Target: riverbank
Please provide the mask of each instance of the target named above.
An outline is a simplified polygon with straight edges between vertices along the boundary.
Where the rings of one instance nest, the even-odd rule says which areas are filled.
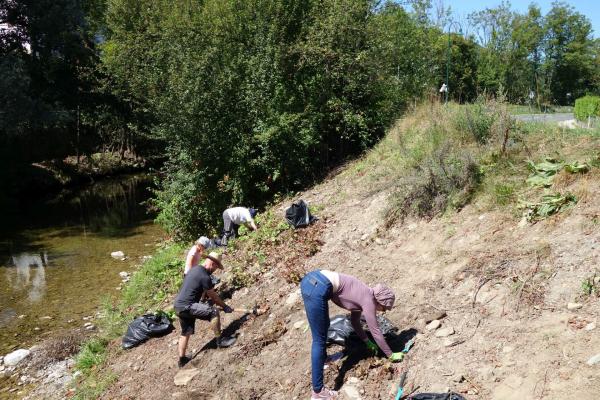
[[[309,391],[310,337],[296,281],[308,270],[323,268],[351,274],[370,284],[383,281],[396,291],[398,305],[385,316],[404,333],[416,336],[416,344],[400,367],[410,369],[407,389],[436,392],[454,390],[473,400],[486,399],[591,398],[597,391],[595,356],[600,350],[595,321],[600,305],[594,270],[598,264],[600,159],[598,137],[586,131],[569,131],[549,125],[519,125],[501,157],[502,142],[491,140],[485,145],[475,144],[469,132],[440,132],[440,121],[456,123],[461,116],[456,111],[431,107],[401,121],[378,146],[361,159],[348,164],[319,185],[276,203],[259,214],[258,231],[244,234],[227,248],[219,291],[233,307],[268,306],[268,312],[260,316],[223,315],[226,332],[239,336],[236,345],[227,349],[215,349],[206,325],[199,326],[189,345],[195,357],[182,371],[177,368],[178,323],[174,332],[130,350],[121,350],[120,339],[133,315],[155,310],[169,311],[181,278],[185,248],[167,245],[135,272],[118,302],[106,305],[104,317],[98,320],[98,335],[85,343],[76,358],[75,368],[82,373],[62,391],[78,399],[146,398],[279,399],[304,398]],[[325,373],[326,384],[341,390],[344,400],[391,398],[395,394],[398,378],[395,368],[383,358],[369,357],[361,346],[347,349],[348,356],[329,365]],[[284,209],[296,198],[308,200],[319,221],[302,230],[290,230],[283,218]],[[549,154],[556,154],[562,169],[544,187],[531,185],[529,160],[540,162]],[[547,191],[575,195],[561,197],[566,203],[552,211],[542,207]],[[470,151],[479,168],[456,168],[464,151]],[[449,185],[438,172],[452,175],[452,181],[465,184],[462,190],[442,192]],[[434,197],[417,185],[432,180],[440,190]],[[445,197],[450,198],[446,212],[426,214]],[[439,142],[440,137],[456,140],[459,133],[461,154],[452,153],[451,143]],[[467,191],[474,170],[481,174],[475,190]],[[427,165],[427,179],[420,179],[418,165]],[[427,318],[439,318],[436,326],[444,328],[426,327]],[[402,350],[401,338],[391,343],[391,347]],[[407,208],[406,198],[423,207]],[[345,312],[332,305],[331,316]]]
[[[159,158],[143,158],[134,156],[128,153],[122,155],[116,152],[108,152],[80,156],[78,161],[76,156],[70,156],[63,159],[50,160],[23,166],[18,166],[11,170],[4,171],[3,176],[5,186],[4,191],[0,196],[0,204],[4,203],[9,208],[24,199],[39,197],[41,193],[46,196],[56,193],[63,189],[73,189],[77,187],[94,183],[98,181],[122,175],[138,173],[156,170],[162,165],[163,159]]]

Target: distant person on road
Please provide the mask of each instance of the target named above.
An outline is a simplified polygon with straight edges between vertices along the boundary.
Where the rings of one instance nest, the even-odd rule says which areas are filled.
[[[300,286],[306,313],[312,336],[311,360],[312,374],[312,400],[333,399],[337,397],[337,392],[324,387],[323,378],[323,370],[326,358],[326,346],[327,334],[330,323],[328,301],[332,300],[335,304],[351,312],[351,323],[358,336],[362,339],[369,350],[376,353],[378,348],[382,350],[389,359],[394,362],[402,360],[403,353],[393,353],[383,335],[376,319],[376,312],[388,310],[394,306],[395,296],[392,290],[384,285],[378,284],[371,288],[353,276],[326,270],[316,270],[308,273],[302,280]],[[363,314],[375,343],[369,340],[360,322]]]
[[[211,240],[204,236],[201,236],[194,244],[189,250],[187,255],[185,264],[184,275],[188,273],[191,268],[199,265],[201,259],[205,257],[205,251],[211,248],[216,247],[212,244]]]
[[[223,213],[223,220],[224,226],[221,241],[221,246],[226,246],[229,239],[234,238],[238,236],[238,230],[241,225],[245,225],[253,230],[257,230],[257,227],[254,221],[254,218],[258,211],[253,208],[238,207],[234,207],[225,210]]]
[[[227,306],[213,288],[211,274],[218,269],[224,269],[221,261],[222,255],[212,251],[206,258],[204,265],[189,270],[185,277],[174,303],[174,308],[179,319],[181,328],[181,335],[179,339],[178,350],[179,360],[177,365],[181,368],[190,361],[190,357],[185,356],[190,336],[195,333],[195,319],[209,321],[219,348],[231,346],[236,341],[235,337],[222,336],[219,310],[214,305],[221,307],[225,313],[232,313],[234,308]]]

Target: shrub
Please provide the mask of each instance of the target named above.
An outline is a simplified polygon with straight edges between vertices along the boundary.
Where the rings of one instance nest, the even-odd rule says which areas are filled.
[[[481,100],[474,104],[466,106],[460,110],[454,120],[456,129],[468,133],[479,143],[486,143],[492,134],[492,128],[495,121],[495,117]]]
[[[449,206],[460,208],[467,204],[479,183],[481,176],[478,166],[469,152],[454,148],[447,142],[426,157],[421,163],[414,167],[412,172],[398,182],[397,189],[392,195],[391,202],[385,214],[385,219],[388,226],[411,215],[430,218],[444,211]]]
[[[574,113],[576,118],[581,121],[585,121],[592,117],[600,117],[600,96],[588,96],[583,97],[576,100],[575,103]]]

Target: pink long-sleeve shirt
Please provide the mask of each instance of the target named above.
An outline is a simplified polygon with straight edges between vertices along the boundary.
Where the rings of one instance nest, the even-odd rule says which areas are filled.
[[[363,314],[367,323],[370,332],[379,348],[389,357],[392,352],[381,331],[376,318],[376,301],[371,288],[353,276],[338,273],[339,277],[339,285],[332,295],[332,301],[337,305],[347,310],[351,311],[351,322],[354,329],[358,336],[365,342],[368,338],[360,322],[361,314]]]

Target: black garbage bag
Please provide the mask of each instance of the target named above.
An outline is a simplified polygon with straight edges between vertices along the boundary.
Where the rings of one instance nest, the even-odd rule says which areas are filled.
[[[351,322],[350,315],[337,315],[330,320],[330,326],[327,335],[327,343],[332,344],[345,345],[349,339],[354,339],[358,340],[358,337],[353,328]],[[389,336],[397,333],[398,329],[386,318],[380,315],[377,315],[377,320],[381,331],[384,336]],[[361,318],[361,323],[365,331],[368,332],[368,327],[363,315]]]
[[[449,392],[447,393],[425,393],[415,394],[411,395],[408,399],[413,400],[467,400],[462,396],[453,392]]]
[[[308,203],[303,200],[298,200],[300,201],[295,202],[286,210],[285,215],[286,220],[292,227],[297,228],[307,226],[318,219],[310,214]]]
[[[146,314],[134,319],[129,325],[127,331],[122,340],[122,347],[125,349],[130,349],[142,343],[152,337],[159,337],[170,333],[174,328],[171,322],[167,316],[163,314]]]

